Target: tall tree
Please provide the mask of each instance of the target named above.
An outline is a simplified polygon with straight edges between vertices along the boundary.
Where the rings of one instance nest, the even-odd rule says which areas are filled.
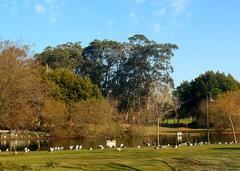
[[[150,102],[154,109],[154,112],[156,115],[158,130],[158,146],[160,145],[159,142],[159,133],[160,121],[162,121],[163,122],[170,113],[175,111],[178,110],[179,106],[178,99],[173,95],[174,93],[172,89],[171,85],[167,86],[163,86],[156,88],[155,89],[150,98]]]
[[[143,35],[135,35],[129,38],[129,42],[124,44],[125,46],[124,50],[126,59],[120,64],[121,71],[118,76],[120,81],[119,86],[117,91],[119,92],[118,99],[120,99],[120,105],[122,109],[130,109],[137,110],[145,105],[154,88],[165,85],[171,85],[172,81],[170,74],[173,72],[173,69],[170,62],[173,55],[173,50],[179,48],[173,44],[160,44],[155,42],[148,39]]]
[[[45,93],[44,94],[45,89],[42,83],[40,74],[34,68],[31,61],[29,59],[27,54],[28,50],[26,46],[18,46],[8,41],[0,42],[0,110],[1,124],[4,124],[4,127],[10,129],[35,129],[38,127],[40,115],[39,111],[44,99]]]
[[[111,91],[112,93],[113,89],[114,80],[116,80],[116,73],[118,70],[118,66],[121,62],[121,58],[123,57],[123,45],[120,43],[116,41],[111,41],[105,40],[101,41],[99,40],[95,40],[89,44],[90,45],[85,48],[84,47],[83,55],[85,63],[84,64],[82,70],[82,74],[87,76],[91,79],[93,83],[97,84],[101,89],[103,93],[104,96],[107,96]]]

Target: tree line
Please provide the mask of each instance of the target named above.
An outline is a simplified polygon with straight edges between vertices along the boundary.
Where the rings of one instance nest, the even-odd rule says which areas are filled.
[[[220,114],[212,109],[217,109],[218,100],[227,93],[239,94],[240,83],[231,76],[218,72],[208,71],[190,82],[184,81],[176,89],[171,75],[173,71],[171,61],[178,46],[174,44],[164,43],[158,43],[142,35],[134,35],[125,42],[121,42],[110,40],[93,40],[87,47],[82,47],[80,42],[68,42],[54,47],[48,46],[41,52],[29,57],[29,47],[6,41],[0,41],[0,129],[25,129],[37,131],[48,131],[54,134],[64,136],[78,136],[85,137],[89,135],[102,134],[109,136],[124,135],[123,123],[138,124],[154,124],[162,122],[168,117],[179,118],[193,117],[197,126],[205,128],[206,104],[206,96],[210,93],[216,102],[210,104],[212,113],[211,126],[220,128],[218,119]],[[234,116],[239,117],[236,107],[235,111],[228,112],[228,116],[234,112]],[[224,118],[227,113],[221,110]],[[227,129],[229,124],[225,124],[224,128]],[[237,121],[236,117],[233,122]]]
[[[189,82],[184,80],[177,88],[177,95],[181,103],[178,113],[179,118],[191,117],[194,118],[194,122],[191,126],[196,127],[207,128],[207,112],[209,115],[209,122],[210,128],[215,128],[218,132],[222,132],[229,128],[233,129],[233,124],[235,128],[239,128],[240,119],[240,83],[229,74],[228,75],[218,72],[208,71],[205,73],[200,75],[196,78]]]
[[[122,121],[138,123],[149,121],[154,122],[155,112],[152,114],[149,109],[155,109],[157,105],[151,108],[151,101],[161,87],[167,87],[170,94],[174,83],[171,77],[174,68],[171,65],[171,59],[174,55],[173,51],[178,48],[176,44],[163,44],[150,40],[143,35],[134,35],[128,39],[128,42],[120,42],[108,40],[95,40],[86,47],[83,48],[79,42],[74,43],[70,42],[53,47],[48,46],[40,53],[35,54],[33,59],[29,57],[29,50],[28,46],[18,45],[9,41],[2,41],[0,45],[0,70],[1,75],[0,82],[1,87],[0,96],[0,112],[1,128],[10,129],[25,129],[32,130],[51,131],[55,133],[65,130],[67,135],[80,136],[99,130],[93,126],[99,125],[107,130],[111,124],[113,132],[109,131],[113,136],[119,129],[116,123]],[[144,110],[148,110],[149,115],[145,116]]]

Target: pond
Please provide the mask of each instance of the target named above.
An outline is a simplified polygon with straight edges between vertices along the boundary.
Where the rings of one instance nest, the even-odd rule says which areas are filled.
[[[27,147],[32,151],[41,150],[39,151],[47,150],[51,147],[64,147],[64,149],[69,149],[69,146],[82,145],[85,149],[93,148],[93,149],[98,147],[98,145],[102,145],[105,146],[106,144],[107,139],[105,138],[83,139],[63,139],[47,138],[43,138],[45,139],[13,140],[5,140],[1,139],[0,142],[0,147],[1,151],[6,151],[6,149],[13,150],[14,150],[14,147],[17,151],[21,151],[26,147]],[[182,139],[178,139],[176,135],[160,135],[160,144],[163,145],[168,145],[166,144],[175,145],[184,142],[198,143],[202,141],[202,142],[206,142],[207,138],[206,134],[183,134]],[[157,144],[157,138],[156,136],[152,136],[150,137],[141,137],[121,138],[117,138],[116,141],[117,141],[117,145],[123,144],[129,147],[145,146],[148,142],[152,146]],[[216,143],[223,142],[221,143],[229,142],[233,141],[233,137],[231,134],[223,135],[215,134],[211,134],[210,138],[210,142],[212,143]],[[240,135],[238,135],[238,140],[240,137]]]

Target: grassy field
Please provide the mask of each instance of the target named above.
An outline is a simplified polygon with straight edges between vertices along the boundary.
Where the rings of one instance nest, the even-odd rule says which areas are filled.
[[[194,129],[183,127],[176,128],[160,127],[159,132],[160,130],[160,135],[176,135],[177,132],[190,133],[193,135],[194,134],[206,133],[205,132],[207,131],[204,129]],[[144,126],[138,125],[140,126],[135,126],[131,128],[135,130],[134,133],[134,134],[144,136],[157,136],[157,126]]]
[[[179,122],[179,124],[189,124],[193,121],[192,120],[191,118],[183,118],[185,119],[180,119]],[[172,124],[172,125],[177,123],[177,119],[173,119],[171,118],[169,119],[164,121],[165,124]]]
[[[19,153],[15,155],[8,152],[4,152],[0,153],[0,161],[5,170],[40,170],[44,171],[53,170],[57,171],[66,170],[195,170],[240,170],[240,144],[235,145],[208,145],[188,147],[183,147],[175,149],[174,148],[164,149],[143,148],[139,149],[134,148],[124,149],[119,152],[114,149],[96,150],[91,151],[87,150],[77,151],[68,151],[46,152],[39,152]]]

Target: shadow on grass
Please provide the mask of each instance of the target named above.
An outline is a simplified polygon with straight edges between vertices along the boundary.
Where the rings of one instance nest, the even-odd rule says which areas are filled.
[[[162,160],[158,160],[161,162],[171,169],[172,171],[176,171],[176,169],[170,165],[169,166],[168,162]]]
[[[107,166],[115,169],[123,169],[137,171],[141,171],[141,170],[131,166],[119,163],[109,163],[111,164],[107,164]]]
[[[240,147],[221,147],[223,148],[219,147],[217,148],[211,148],[214,150],[240,150]]]
[[[194,159],[186,158],[171,158],[174,159],[176,161],[177,161],[178,164],[188,165],[191,166],[202,165],[204,164],[199,161]]]
[[[0,171],[2,171],[6,169],[9,170],[14,170],[21,171],[32,170],[32,169],[31,165],[24,163],[26,164],[20,164],[13,162],[8,162],[8,161],[4,163],[4,165],[1,164]]]
[[[75,166],[77,167],[71,166],[60,166],[60,168],[68,169],[75,170],[84,170],[84,168],[83,167],[79,167]]]

